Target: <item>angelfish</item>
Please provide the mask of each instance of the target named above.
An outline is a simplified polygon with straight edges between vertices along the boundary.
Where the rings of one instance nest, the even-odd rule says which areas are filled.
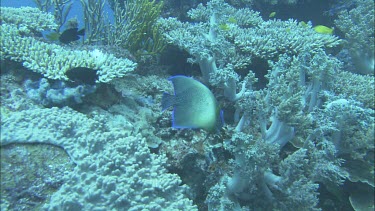
[[[210,132],[218,132],[224,123],[223,118],[223,113],[218,104],[212,92],[203,84],[192,78],[184,76],[174,76],[167,79],[172,82],[174,89],[174,95],[164,93],[161,101],[163,111],[173,106],[172,121],[172,127],[177,128],[200,128]]]

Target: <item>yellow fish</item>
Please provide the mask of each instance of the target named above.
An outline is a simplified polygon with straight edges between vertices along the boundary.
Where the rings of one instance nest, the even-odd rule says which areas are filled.
[[[276,13],[277,12],[271,12],[269,16],[269,18],[271,18],[275,17]]]
[[[308,24],[306,22],[302,21],[299,23],[299,24],[304,27],[308,27]]]
[[[330,28],[326,26],[320,25],[318,25],[312,28],[318,33],[323,34],[329,34],[329,35],[333,34],[334,28]]]
[[[236,24],[237,22],[237,20],[233,17],[229,17],[228,20],[229,24],[230,23]]]
[[[230,27],[226,24],[220,24],[219,27],[220,29],[226,31],[230,30]]]

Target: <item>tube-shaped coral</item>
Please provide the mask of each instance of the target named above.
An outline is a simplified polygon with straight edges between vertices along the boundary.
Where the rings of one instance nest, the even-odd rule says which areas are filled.
[[[293,127],[287,125],[286,123],[279,120],[274,116],[272,116],[271,119],[272,124],[269,128],[264,131],[266,131],[264,137],[265,141],[270,144],[278,144],[281,148],[293,138],[295,134],[294,129]]]

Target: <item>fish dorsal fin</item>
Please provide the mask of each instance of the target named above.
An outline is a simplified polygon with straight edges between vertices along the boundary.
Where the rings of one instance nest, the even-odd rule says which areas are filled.
[[[194,83],[198,83],[198,82],[189,77],[183,76],[174,76],[167,79],[170,80],[172,82],[174,89],[175,96],[176,95],[180,94],[193,87],[194,87]]]

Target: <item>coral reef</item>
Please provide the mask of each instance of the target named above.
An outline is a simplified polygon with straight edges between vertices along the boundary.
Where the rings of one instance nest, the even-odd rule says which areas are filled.
[[[255,4],[263,4],[268,6],[279,5],[294,5],[304,1],[294,0],[262,0],[258,1],[250,0],[228,0],[231,4],[236,5],[251,6]]]
[[[294,20],[283,21],[275,20],[263,21],[258,12],[253,11],[247,8],[237,9],[222,1],[218,0],[207,2],[207,6],[199,5],[195,9],[191,9],[187,15],[196,22],[181,22],[174,18],[166,18],[158,20],[160,24],[166,40],[170,43],[188,52],[192,57],[189,62],[198,63],[205,82],[223,88],[225,96],[232,101],[238,100],[244,93],[247,84],[249,85],[253,80],[253,74],[250,70],[247,77],[244,77],[242,81],[236,71],[246,69],[252,62],[256,58],[277,60],[278,55],[286,53],[291,57],[309,49],[312,53],[322,49],[337,46],[340,42],[336,36],[321,34],[315,32],[312,28],[311,24],[301,24]],[[241,84],[240,91],[237,93],[238,84]]]
[[[49,210],[303,210],[362,210],[374,207],[374,76],[368,73],[358,74],[363,69],[355,63],[354,52],[362,48],[365,61],[373,49],[373,28],[366,29],[368,22],[373,23],[369,9],[373,3],[366,0],[339,8],[336,23],[343,34],[322,34],[314,30],[312,22],[302,22],[291,19],[269,19],[249,7],[241,8],[244,4],[262,6],[274,4],[295,4],[297,1],[235,1],[222,0],[178,2],[182,5],[195,5],[182,20],[166,14],[155,23],[161,12],[161,1],[134,0],[125,2],[113,1],[114,14],[117,18],[113,25],[104,24],[107,30],[120,30],[105,37],[100,33],[90,41],[80,45],[76,42],[68,45],[46,42],[39,34],[38,26],[20,26],[28,21],[12,22],[10,12],[3,17],[1,26],[2,35],[1,46],[2,65],[1,82],[1,149],[30,145],[41,147],[47,144],[59,147],[67,153],[74,166],[62,175],[57,171],[55,175],[49,171],[65,165],[58,162],[42,162],[42,168],[58,182],[50,189],[41,169],[35,170],[35,176],[29,176],[32,169],[26,167],[25,177],[21,174],[21,184],[32,180],[36,182],[22,188],[28,193],[20,200],[8,190],[1,190],[6,194],[1,209],[14,209],[16,201],[26,209],[26,202],[36,203],[28,206]],[[162,94],[173,90],[167,79],[167,65],[176,66],[177,60],[165,64],[144,64],[135,71],[137,64],[118,55],[128,55],[120,46],[132,47],[126,44],[133,29],[138,36],[131,39],[135,48],[131,52],[150,53],[145,47],[158,41],[151,34],[154,27],[174,51],[191,57],[186,61],[197,65],[191,67],[184,62],[178,66],[201,70],[191,73],[195,80],[202,81],[211,90],[224,112],[225,126],[216,133],[208,133],[200,129],[180,130],[171,127],[170,113],[159,111]],[[92,87],[81,84],[71,87],[65,72],[79,66],[97,70],[99,84]],[[99,9],[90,21],[102,21],[94,17],[100,13],[101,4],[88,6],[87,10]],[[75,106],[93,88],[97,91],[85,97],[80,106]],[[139,21],[133,26],[130,20],[146,18],[145,22]],[[13,190],[16,186],[6,180],[6,186]],[[42,17],[52,18],[45,13],[38,13]],[[340,55],[351,55],[345,61]],[[8,155],[2,162],[11,162]],[[348,64],[354,64],[354,70],[348,68]],[[91,46],[102,42],[105,46]],[[312,1],[299,1],[297,5]],[[96,1],[84,1],[90,5]],[[105,42],[110,37],[113,42]],[[120,53],[113,56],[114,50]],[[9,172],[13,166],[7,166]],[[134,13],[139,10],[147,12]]]
[[[245,9],[236,9],[220,0],[211,0],[205,7],[201,4],[187,13],[195,22],[181,22],[174,18],[160,19],[165,38],[172,44],[186,51],[193,57],[190,61],[199,64],[203,80],[217,88],[224,90],[223,95],[234,104],[235,109],[233,118],[237,125],[228,125],[222,143],[218,140],[218,145],[235,157],[226,163],[230,170],[223,173],[219,181],[209,189],[206,201],[209,210],[219,210],[248,209],[253,206],[257,209],[300,210],[320,210],[318,197],[320,188],[325,187],[334,193],[343,185],[344,181],[367,182],[371,190],[373,186],[368,179],[373,173],[368,164],[374,161],[365,156],[373,155],[374,149],[372,145],[374,125],[372,103],[374,99],[371,77],[353,76],[367,82],[361,84],[353,82],[340,61],[328,53],[328,49],[338,46],[341,42],[337,36],[317,33],[313,29],[311,23],[300,23],[294,20],[262,20],[258,13]],[[267,61],[268,66],[264,88],[256,89],[255,83],[260,74],[247,69],[256,58]],[[351,165],[358,162],[364,158],[359,165],[364,166],[363,171],[355,173],[350,170],[356,167]],[[341,112],[330,111],[335,102],[346,102],[338,107]],[[343,122],[339,120],[359,116],[358,121]],[[369,99],[354,96],[356,92],[364,94]],[[353,125],[366,125],[366,128],[357,128]],[[350,137],[355,139],[354,143],[343,137]],[[212,163],[220,160],[214,156]],[[352,153],[345,151],[349,147]],[[349,83],[355,86],[349,88]],[[213,147],[207,147],[206,152]]]
[[[372,88],[375,86],[375,82],[373,76],[367,75],[361,75],[346,71],[342,71],[336,74],[338,75],[333,80],[332,87],[335,93],[340,93],[345,99],[352,98],[357,101],[363,104],[367,108],[375,109],[375,98],[373,97],[375,94],[375,90]]]

